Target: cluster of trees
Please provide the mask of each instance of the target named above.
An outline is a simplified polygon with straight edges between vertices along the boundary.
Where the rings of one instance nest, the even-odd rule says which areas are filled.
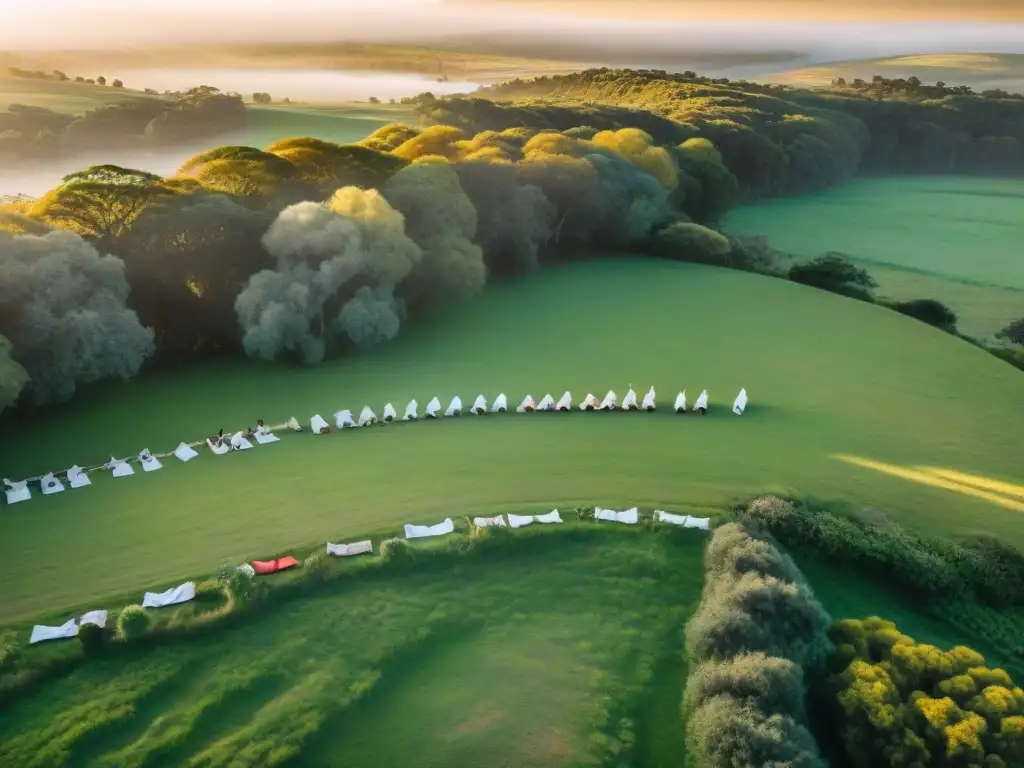
[[[162,146],[235,130],[245,125],[246,115],[242,98],[235,94],[225,94],[210,86],[200,86],[181,93],[169,94],[164,98],[104,105],[79,116],[55,112],[46,108],[13,104],[0,114],[0,161],[21,162],[52,158],[61,154],[90,149],[132,146]],[[114,81],[114,87],[120,87],[120,81]]]
[[[220,147],[191,157],[171,179],[117,166],[98,166],[70,175],[40,199],[0,214],[0,229],[9,231],[0,254],[0,270],[12,270],[21,251],[69,248],[120,264],[117,312],[135,313],[161,359],[170,360],[241,350],[264,359],[294,359],[305,363],[393,339],[409,315],[432,303],[471,296],[482,289],[488,278],[532,272],[545,260],[575,248],[635,249],[682,259],[742,262],[758,248],[740,247],[694,221],[736,195],[736,183],[711,143],[697,138],[664,148],[638,129],[553,131],[522,128],[469,134],[449,125],[418,129],[392,123],[358,144],[343,146],[311,138],[285,139],[266,148]],[[40,404],[69,396],[77,385],[98,377],[131,375],[154,351],[153,346],[118,341],[131,363],[116,367],[90,363],[90,379],[65,365],[66,382],[57,387],[37,358],[44,341],[28,334],[14,319],[30,317],[31,290],[0,296],[0,331],[12,345],[10,360],[28,372],[28,398]]]
[[[716,528],[705,554],[705,582],[700,606],[686,628],[686,643],[693,665],[684,696],[687,731],[688,761],[695,766],[773,766],[797,768],[825,768],[809,726],[805,706],[805,671],[821,670],[832,647],[825,632],[830,622],[796,565],[770,538],[734,522]]]
[[[507,125],[534,125],[538,119],[554,119],[556,113],[577,112],[588,116],[582,124],[595,124],[592,113],[610,121],[624,119],[623,110],[646,110],[663,119],[660,125],[677,137],[681,131],[713,141],[748,197],[807,192],[845,179],[862,169],[877,172],[962,172],[1008,174],[1024,171],[1024,99],[980,96],[958,91],[936,99],[910,100],[902,97],[868,96],[841,89],[819,92],[739,82],[717,82],[654,71],[596,69],[574,74],[505,83],[483,90],[482,96],[510,101],[487,108],[483,100],[436,99],[421,108],[428,117],[436,110],[455,112],[485,127],[498,129]],[[660,142],[665,139],[657,130],[644,126]]]
[[[72,79],[61,70],[53,70],[49,72],[38,70],[28,70],[12,66],[7,68],[8,77],[23,79],[45,80],[56,82],[67,82]],[[94,79],[81,76],[75,76],[74,81],[80,83],[94,84],[105,86],[108,82],[106,77],[100,76]],[[111,87],[118,88],[124,88],[122,80],[115,78],[111,83]]]
[[[831,688],[834,693],[836,728],[851,764],[860,768],[885,765],[897,768],[928,765],[973,768],[1007,768],[1024,764],[1024,693],[1003,669],[988,669],[982,655],[961,645],[946,652],[901,634],[893,622],[874,617],[863,620],[840,620],[829,631],[836,648]]]
[[[975,95],[971,86],[950,86],[941,80],[933,85],[923,83],[916,75],[906,78],[886,78],[880,75],[874,75],[869,81],[861,78],[854,78],[848,81],[840,76],[831,81],[832,90],[839,92],[850,92],[878,99],[886,99],[901,98],[919,101],[941,99],[948,96]],[[990,99],[1024,99],[1024,94],[1011,93],[1001,89],[989,89],[981,92],[980,97]]]

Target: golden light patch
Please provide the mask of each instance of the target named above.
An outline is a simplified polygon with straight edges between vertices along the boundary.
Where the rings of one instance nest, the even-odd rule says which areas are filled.
[[[969,474],[946,468],[920,467],[921,470],[940,478],[964,485],[971,486],[1005,496],[1016,497],[1024,501],[1024,486],[997,480],[983,476]]]
[[[972,70],[977,71],[1002,71],[1007,69],[1006,63],[996,56],[974,53],[960,54],[950,53],[948,54],[932,54],[903,56],[875,62],[875,66],[888,67],[925,67]]]
[[[1024,498],[1017,498],[990,490],[1001,486],[1010,489],[1014,489],[1014,495],[1022,487],[979,476],[969,475],[950,470],[922,467],[904,467],[854,456],[836,454],[835,458],[843,462],[921,484],[976,498],[1010,510],[1024,512]],[[951,479],[957,476],[972,480],[972,484]]]

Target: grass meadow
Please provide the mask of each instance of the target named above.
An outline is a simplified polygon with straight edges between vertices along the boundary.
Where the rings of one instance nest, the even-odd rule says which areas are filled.
[[[937,535],[986,531],[1024,544],[1021,451],[1020,371],[965,342],[888,310],[780,280],[704,266],[637,258],[610,259],[551,268],[536,276],[493,286],[475,300],[424,317],[384,349],[307,369],[240,361],[213,363],[102,385],[25,423],[5,422],[0,461],[5,476],[15,478],[174,446],[263,418],[271,423],[370,404],[378,411],[390,400],[401,412],[407,400],[461,396],[467,408],[480,391],[490,400],[503,390],[513,406],[525,395],[599,394],[658,386],[658,413],[507,414],[385,426],[321,436],[288,432],[278,444],[220,457],[205,453],[187,465],[168,458],[162,471],[115,480],[99,472],[90,487],[0,509],[0,538],[4,543],[2,614],[13,621],[115,595],[140,595],[144,589],[211,570],[219,562],[279,554],[291,548],[455,516],[590,505],[654,508],[700,513],[768,490],[885,509],[899,523]],[[669,407],[681,386],[693,397],[706,387],[712,410],[706,418],[674,416]],[[740,386],[752,399],[742,419],[729,411]]]
[[[703,534],[579,524],[556,530],[518,530],[514,556],[448,560],[429,570],[384,569],[371,579],[343,578],[326,583],[312,595],[277,603],[231,627],[86,663],[0,714],[0,764],[27,768],[281,765],[300,766],[461,765],[522,767],[612,765],[622,745],[634,744],[635,764],[655,768],[681,765],[684,748],[679,708],[686,671],[682,663],[682,626],[701,595]],[[186,614],[194,605],[166,610]]]
[[[890,177],[856,180],[816,195],[772,200],[734,210],[725,219],[728,232],[767,235],[774,247],[791,253],[798,259],[811,259],[831,250],[842,252],[868,270],[879,284],[878,295],[895,300],[934,298],[950,306],[959,315],[961,332],[987,339],[1024,312],[1024,221],[1019,213],[1024,201],[1024,187],[1019,180],[941,177]]]
[[[46,108],[60,113],[79,115],[105,105],[145,100],[156,98],[137,90],[66,81],[62,82],[43,80],[12,78],[0,74],[0,110],[7,110],[10,104],[20,104],[29,106]]]

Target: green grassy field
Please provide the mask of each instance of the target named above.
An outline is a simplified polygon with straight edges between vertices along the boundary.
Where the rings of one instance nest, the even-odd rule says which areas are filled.
[[[878,294],[893,299],[934,298],[949,305],[961,317],[960,329],[967,334],[987,338],[1024,313],[1024,257],[1019,244],[1024,241],[1024,220],[1020,217],[1024,188],[1018,180],[939,177],[925,178],[858,179],[817,195],[767,201],[731,211],[724,222],[728,231],[746,234],[765,234],[776,248],[793,253],[798,259],[812,258],[834,249],[861,263],[879,283]]]
[[[56,112],[70,114],[81,114],[105,105],[152,99],[156,98],[142,92],[126,88],[116,88],[69,81],[63,82],[29,79],[11,78],[0,76],[0,110],[7,110],[10,104],[19,104],[50,109]]]
[[[699,598],[702,578],[701,555],[705,535],[658,535],[647,530],[589,526],[584,536],[571,530],[515,532],[533,543],[512,548],[510,557],[478,558],[421,571],[399,571],[368,580],[341,579],[323,586],[312,596],[278,604],[238,625],[180,642],[88,663],[0,715],[0,764],[25,768],[280,765],[315,766],[591,766],[620,731],[621,717],[632,718],[640,766],[680,766],[684,749],[679,709],[686,670],[680,665],[683,624]]]
[[[3,424],[0,466],[12,478],[174,446],[226,428],[312,415],[393,402],[401,412],[407,399],[461,396],[467,408],[479,391],[490,399],[503,390],[513,405],[525,394],[602,393],[658,385],[659,413],[510,414],[395,425],[315,437],[308,432],[285,434],[281,443],[219,458],[205,453],[187,466],[169,458],[163,471],[116,480],[100,474],[91,487],[0,509],[5,573],[1,606],[8,621],[209,571],[225,558],[237,561],[410,522],[435,522],[449,515],[545,510],[583,503],[688,510],[717,506],[767,490],[782,490],[882,508],[903,524],[941,535],[987,530],[1020,545],[1022,502],[978,494],[960,483],[937,484],[902,467],[940,467],[1021,484],[1021,373],[977,348],[897,313],[772,278],[707,267],[636,258],[568,265],[490,288],[475,301],[422,318],[393,344],[368,354],[304,370],[246,362],[223,362],[103,385],[24,424]],[[677,417],[668,411],[678,387],[711,392],[709,417]],[[752,398],[744,418],[730,414],[731,401],[742,385]],[[837,458],[840,453],[880,463],[855,465]]]
[[[280,139],[295,136],[309,136],[341,144],[354,143],[362,140],[378,128],[391,122],[417,123],[417,118],[410,108],[399,105],[343,104],[330,106],[294,105],[279,105],[263,107],[249,107],[247,111],[247,125],[244,131],[217,137],[217,141],[222,144],[236,143],[262,148]]]
[[[999,89],[1015,92],[1024,92],[1024,54],[996,53],[943,53],[939,54],[908,55],[886,58],[843,61],[800,68],[767,75],[758,79],[766,82],[781,83],[802,87],[828,86],[838,76],[850,81],[859,78],[869,81],[875,75],[891,78],[916,76],[926,83],[945,82],[950,85],[969,85],[977,91]]]

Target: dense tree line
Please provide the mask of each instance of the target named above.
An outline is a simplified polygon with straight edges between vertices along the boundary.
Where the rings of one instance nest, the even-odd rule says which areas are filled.
[[[225,94],[208,86],[200,86],[185,92],[167,94],[163,97],[105,105],[78,116],[54,111],[47,108],[13,104],[0,114],[0,161],[9,163],[48,159],[63,154],[95,149],[156,146],[163,146],[235,130],[245,125],[246,115],[242,98],[234,94]],[[115,79],[113,87],[120,87],[121,81]]]
[[[884,765],[898,768],[928,765],[973,768],[1007,768],[1024,764],[1024,692],[1003,669],[989,669],[980,653],[961,645],[946,652],[900,633],[894,623],[875,617],[863,620],[839,620],[829,631],[837,650],[832,662],[835,671],[829,685],[834,709],[834,727],[852,767],[863,768]]]
[[[824,768],[805,710],[805,672],[820,673],[832,648],[826,633],[830,621],[794,562],[767,536],[734,522],[716,528],[704,556],[705,582],[700,605],[686,627],[686,645],[693,667],[685,689],[684,712],[687,719],[687,764],[695,766],[777,766],[781,768]]]
[[[859,171],[930,173],[1024,173],[1024,99],[996,94],[977,96],[967,90],[943,88],[941,98],[910,99],[885,93],[860,94],[845,87],[823,92],[692,77],[693,73],[596,69],[574,74],[515,81],[483,90],[484,99],[445,99],[422,105],[426,115],[456,113],[479,129],[534,124],[535,116],[549,117],[550,110],[596,112],[613,121],[623,108],[649,111],[693,135],[711,139],[722,153],[725,165],[737,176],[746,195],[755,196],[802,192],[840,181]],[[500,98],[489,108],[479,102]]]
[[[0,277],[37,267],[29,254],[52,253],[69,292],[58,302],[56,291],[40,294],[0,289],[0,333],[11,347],[4,355],[4,403],[12,402],[20,388],[26,401],[41,403],[68,397],[80,384],[111,376],[131,376],[145,361],[176,361],[204,355],[246,353],[264,359],[287,359],[310,363],[394,338],[404,322],[431,303],[474,295],[492,278],[531,272],[547,261],[596,250],[641,253],[782,275],[772,250],[761,238],[728,238],[708,226],[745,195],[811,188],[854,172],[870,140],[864,123],[839,111],[798,109],[765,86],[729,101],[690,94],[690,119],[619,105],[501,104],[483,99],[416,100],[430,126],[386,125],[358,144],[340,145],[306,136],[280,140],[265,148],[222,146],[197,154],[167,178],[115,166],[95,166],[69,176],[39,199],[0,206]],[[60,324],[51,317],[47,331],[30,331],[31,319],[86,310],[77,283],[96,278],[106,299],[101,311],[89,304],[88,322],[119,329],[91,335],[87,354],[59,347],[50,360],[36,350]],[[871,277],[834,255],[790,272],[789,279],[870,300]],[[174,108],[135,126],[151,136],[188,134],[189,109],[231,102],[230,113],[245,107],[211,89],[195,89]],[[942,305],[924,300],[894,308],[951,331],[956,319]],[[653,91],[670,85],[676,102],[681,83],[640,72],[625,84],[646,104]],[[115,339],[126,333],[122,357],[112,358],[99,338]],[[581,75],[614,85],[616,74],[600,71]],[[50,277],[27,275],[25,285],[43,285]],[[527,84],[533,89],[551,82],[576,83],[551,77]],[[52,312],[37,305],[45,299],[56,302]]]

